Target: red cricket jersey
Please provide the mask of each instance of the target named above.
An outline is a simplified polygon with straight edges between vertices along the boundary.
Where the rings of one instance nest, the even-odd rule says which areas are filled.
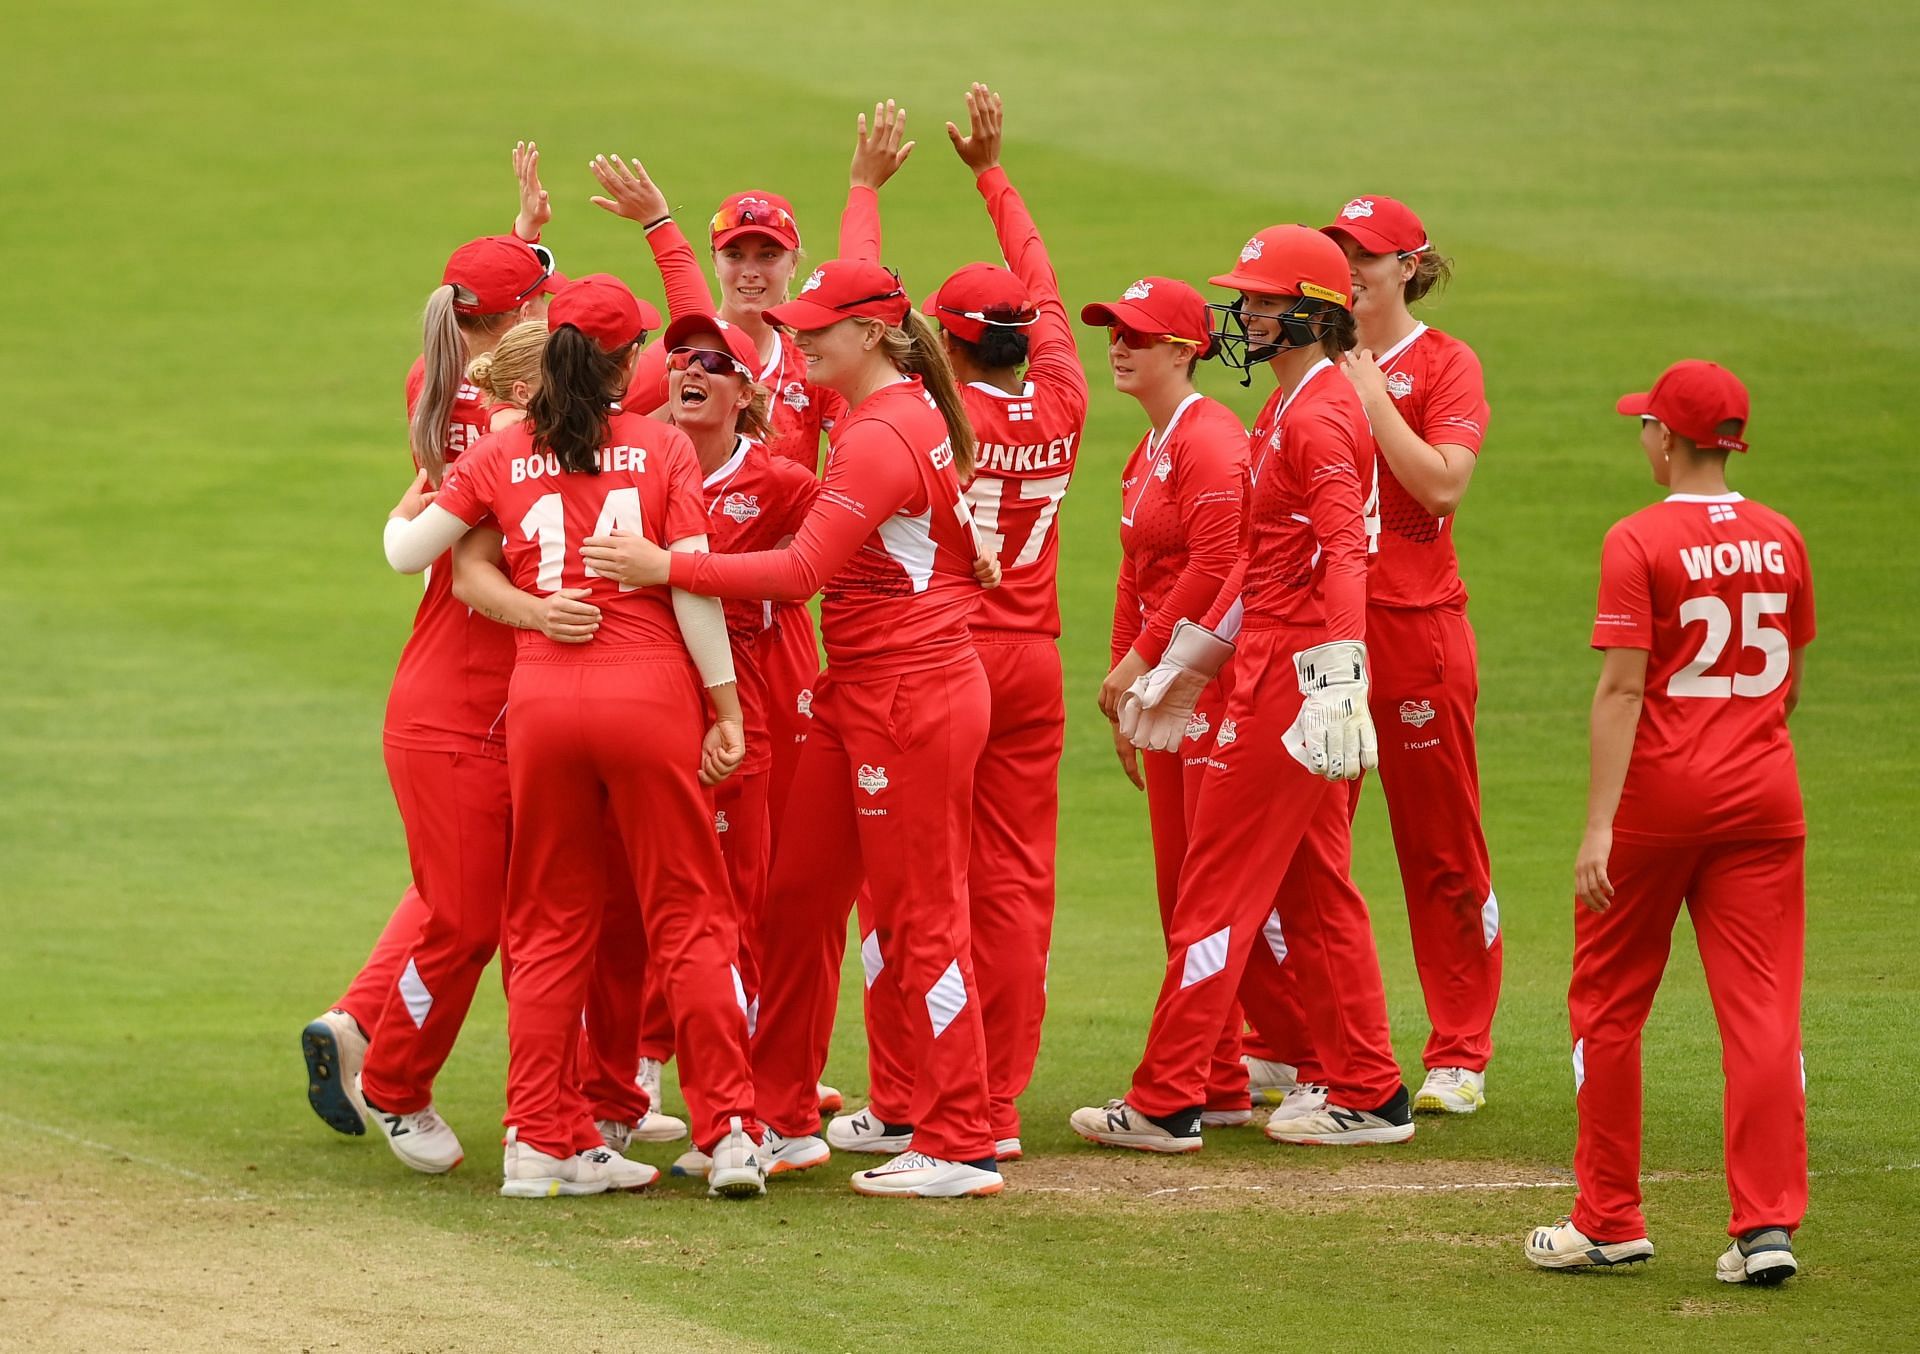
[[[985,592],[973,622],[975,631],[994,630],[1057,638],[1061,630],[1057,592],[1058,512],[1073,473],[1088,406],[1088,388],[1054,271],[1033,219],[1001,168],[979,175],[975,184],[985,199],[1007,267],[1020,278],[1039,314],[1028,330],[1029,357],[1023,390],[1016,396],[983,383],[970,383],[960,391],[976,440],[976,464],[966,493],[983,547],[1001,561],[1001,586]]]
[[[418,750],[474,754],[500,758],[505,756],[503,716],[514,655],[513,632],[469,609],[452,595],[452,559],[449,551],[430,566],[412,630],[399,659],[385,714],[383,739],[393,746]],[[487,434],[484,393],[463,380],[457,389],[444,454],[450,467]],[[406,381],[406,405],[410,417],[424,385],[424,358],[416,359]]]
[[[1481,365],[1470,347],[1458,339],[1420,323],[1412,333],[1377,358],[1396,408],[1412,430],[1430,445],[1459,445],[1478,455],[1490,416]],[[1468,597],[1459,573],[1450,518],[1433,516],[1398,482],[1383,456],[1378,459],[1380,537],[1367,584],[1370,603],[1410,608],[1463,607]]]
[[[1131,647],[1150,663],[1158,662],[1176,624],[1185,617],[1200,621],[1214,605],[1239,560],[1243,514],[1249,487],[1249,450],[1246,432],[1230,409],[1197,393],[1180,404],[1161,439],[1149,432],[1133,450],[1122,473],[1121,562],[1112,638],[1112,661],[1117,664]]]
[[[822,592],[822,628],[830,666],[850,681],[885,676],[962,662],[972,650],[968,622],[982,592],[972,575],[977,546],[970,515],[956,478],[946,425],[916,376],[877,391],[839,423],[816,498],[790,547],[749,554],[677,555],[672,562],[672,585],[711,596],[797,600]]]
[[[1248,624],[1274,623],[1325,628],[1327,641],[1364,639],[1370,537],[1365,506],[1373,491],[1377,451],[1359,395],[1324,357],[1308,371],[1290,396],[1275,392],[1257,420],[1251,440],[1253,486],[1247,500],[1243,578],[1240,593]]]
[[[1675,494],[1616,523],[1605,539],[1592,647],[1642,649],[1649,652],[1644,697],[1627,778],[1614,823],[1616,840],[1652,844],[1803,836],[1804,815],[1785,709],[1790,656],[1816,635],[1812,579],[1804,541],[1787,517],[1737,494],[1709,496]]]
[[[740,554],[775,548],[799,529],[819,485],[805,467],[769,454],[762,444],[740,436],[734,456],[705,478],[703,487],[707,511],[709,548],[715,553]],[[771,603],[734,599],[723,602],[732,646],[747,749],[741,775],[763,771],[772,761],[767,709],[769,694],[761,666],[759,639],[775,622]]]
[[[454,467],[434,502],[472,526],[492,515],[504,533],[504,560],[510,578],[521,590],[544,595],[566,588],[590,588],[589,602],[601,610],[601,627],[588,645],[558,645],[537,631],[517,631],[521,657],[594,661],[622,648],[685,648],[666,587],[627,588],[588,570],[580,556],[580,545],[589,537],[620,530],[641,534],[662,546],[709,530],[697,457],[684,433],[655,420],[617,412],[609,421],[606,440],[598,453],[599,473],[564,472],[552,452],[535,448],[527,423],[488,436]]]

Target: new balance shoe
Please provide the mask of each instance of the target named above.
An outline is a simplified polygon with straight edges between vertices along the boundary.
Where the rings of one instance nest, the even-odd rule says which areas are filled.
[[[1414,1109],[1419,1112],[1444,1112],[1454,1114],[1472,1114],[1486,1103],[1484,1073],[1456,1067],[1439,1067],[1428,1070],[1424,1081],[1414,1099]]]
[[[831,1155],[828,1144],[818,1136],[811,1135],[789,1138],[768,1127],[762,1141],[761,1156],[769,1176],[810,1169],[826,1163]]]
[[[616,1155],[602,1150],[562,1158],[550,1156],[518,1142],[516,1128],[509,1128],[505,1144],[501,1196],[513,1198],[544,1198],[598,1194],[607,1191],[611,1182],[610,1160]]]
[[[606,1168],[608,1191],[629,1192],[643,1190],[654,1184],[660,1178],[658,1169],[646,1163],[631,1160],[616,1152],[603,1148],[590,1150],[580,1155],[597,1160]]]
[[[822,1115],[838,1114],[843,1108],[844,1102],[842,1094],[839,1090],[822,1082],[816,1082],[816,1091],[819,1110]]]
[[[832,1118],[824,1136],[831,1147],[849,1152],[891,1155],[907,1150],[911,1142],[913,1130],[911,1125],[887,1123],[873,1113],[869,1106],[853,1113]]]
[[[915,1151],[907,1151],[878,1167],[854,1174],[849,1183],[856,1192],[873,1197],[908,1197],[931,1198],[979,1197],[997,1194],[1003,1190],[1003,1179],[991,1162],[973,1163],[940,1159]]]
[[[1098,1144],[1156,1153],[1173,1154],[1197,1152],[1202,1149],[1201,1124],[1202,1113],[1199,1107],[1158,1118],[1140,1112],[1122,1099],[1114,1099],[1099,1107],[1083,1107],[1070,1116],[1070,1125],[1082,1138]]]
[[[1020,1137],[1009,1137],[996,1140],[995,1147],[995,1155],[998,1162],[1020,1161],[1023,1157],[1023,1147]]]
[[[1274,1120],[1281,1120],[1318,1112],[1326,1107],[1329,1092],[1325,1085],[1316,1083],[1301,1083],[1283,1096],[1270,1118]]]
[[[1391,1100],[1373,1110],[1352,1109],[1329,1102],[1319,1110],[1283,1119],[1277,1110],[1265,1127],[1265,1134],[1274,1141],[1287,1144],[1349,1146],[1402,1143],[1411,1139],[1415,1132],[1408,1095],[1403,1085]]]
[[[1226,1128],[1247,1126],[1251,1122],[1252,1114],[1250,1109],[1203,1111],[1200,1118],[1200,1124],[1203,1129],[1218,1127]]]
[[[302,1031],[301,1046],[308,1073],[308,1094],[311,1107],[322,1121],[342,1135],[361,1136],[366,1133],[368,1113],[358,1088],[358,1078],[370,1042],[355,1020],[337,1007],[312,1020]]]
[[[712,1157],[695,1147],[684,1152],[672,1162],[668,1170],[671,1176],[685,1178],[705,1178],[712,1167]]]
[[[1277,1106],[1300,1085],[1296,1066],[1282,1062],[1261,1059],[1244,1054],[1242,1060],[1249,1073],[1249,1090],[1256,1103]]]
[[[1578,1230],[1568,1217],[1562,1217],[1553,1226],[1535,1228],[1524,1245],[1524,1252],[1530,1262],[1543,1269],[1572,1269],[1615,1266],[1646,1262],[1653,1257],[1654,1247],[1647,1237],[1609,1243],[1593,1241]]]
[[[730,1119],[730,1132],[714,1148],[708,1160],[708,1192],[710,1197],[745,1198],[766,1194],[766,1171],[760,1157],[760,1148],[742,1126],[742,1118],[735,1116]]]
[[[1726,1283],[1750,1283],[1763,1286],[1776,1285],[1798,1273],[1798,1265],[1792,1249],[1790,1232],[1783,1228],[1766,1228],[1749,1231],[1731,1243],[1716,1261],[1716,1279]]]
[[[368,1103],[369,1121],[375,1131],[383,1135],[397,1158],[412,1169],[426,1174],[444,1174],[456,1168],[464,1158],[464,1151],[456,1135],[430,1104],[420,1111],[402,1114],[385,1111]]]

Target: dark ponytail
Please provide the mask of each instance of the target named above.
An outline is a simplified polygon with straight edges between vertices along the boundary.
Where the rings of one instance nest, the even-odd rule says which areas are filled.
[[[541,385],[528,404],[528,420],[535,443],[554,454],[564,470],[590,474],[598,472],[597,452],[605,442],[612,405],[622,394],[621,383],[630,344],[608,354],[573,325],[561,325],[550,333],[543,355]]]
[[[979,341],[968,341],[950,330],[946,331],[949,342],[980,370],[996,370],[1019,367],[1029,359],[1029,337],[1023,328],[988,323]]]

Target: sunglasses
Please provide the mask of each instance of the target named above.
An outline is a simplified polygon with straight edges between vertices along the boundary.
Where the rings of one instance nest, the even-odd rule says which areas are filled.
[[[981,323],[1009,327],[1027,327],[1037,323],[1038,314],[1026,314],[1010,310],[978,311],[964,310],[949,306],[936,304],[936,310],[940,313],[968,319]]]
[[[1162,343],[1172,345],[1197,348],[1202,346],[1201,341],[1169,335],[1146,334],[1126,326],[1118,325],[1108,325],[1109,344],[1120,344],[1131,350],[1143,350]]]
[[[715,235],[742,227],[756,227],[766,230],[778,230],[799,237],[797,224],[791,214],[783,209],[763,201],[749,199],[716,212],[710,222],[710,234]]]
[[[669,369],[673,371],[684,371],[696,367],[711,376],[734,375],[750,380],[752,374],[728,354],[712,350],[683,347],[670,350],[667,360]]]

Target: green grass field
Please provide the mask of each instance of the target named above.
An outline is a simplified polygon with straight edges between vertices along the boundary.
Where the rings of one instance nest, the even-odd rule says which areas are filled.
[[[0,690],[0,1117],[11,1165],[0,1193],[0,1348],[328,1348],[1191,1349],[1302,1343],[1479,1348],[1895,1348],[1915,1339],[1903,1243],[1920,1210],[1920,1135],[1906,1074],[1920,1031],[1916,866],[1913,407],[1920,14],[1891,4],[1834,15],[1787,3],[1286,7],[1094,5],[675,10],[610,3],[161,7],[120,2],[25,8],[8,19],[0,227],[16,318],[0,332],[0,393],[9,412],[0,589],[10,633]],[[1200,1157],[1162,1162],[1094,1152],[1065,1129],[1069,1109],[1120,1092],[1138,1051],[1161,966],[1142,803],[1118,775],[1092,695],[1104,666],[1119,466],[1139,421],[1099,368],[1083,463],[1063,518],[1069,732],[1049,1031],[1006,1195],[974,1206],[889,1206],[850,1195],[843,1162],[749,1207],[718,1207],[686,1188],[536,1207],[495,1197],[505,1018],[491,978],[438,1090],[473,1159],[447,1179],[413,1177],[376,1143],[333,1136],[305,1108],[296,1033],[348,980],[404,882],[406,858],[379,756],[380,710],[418,587],[381,563],[377,526],[407,477],[399,381],[418,346],[417,311],[452,244],[511,222],[510,144],[537,136],[558,213],[548,235],[568,271],[616,270],[659,299],[638,230],[589,207],[591,153],[640,155],[691,219],[747,184],[793,196],[818,256],[829,248],[857,109],[897,96],[922,144],[886,197],[889,257],[917,292],[994,247],[983,211],[939,130],[976,77],[1007,96],[1007,166],[1046,231],[1070,300],[1105,298],[1143,271],[1204,278],[1263,224],[1323,218],[1360,191],[1409,199],[1457,264],[1457,286],[1428,316],[1479,349],[1495,409],[1490,441],[1457,531],[1483,657],[1482,761],[1508,968],[1487,1111],[1423,1129],[1407,1149],[1286,1154],[1254,1132],[1216,1132]],[[1601,533],[1655,492],[1613,398],[1685,354],[1728,362],[1754,389],[1753,451],[1735,484],[1798,520],[1814,555],[1823,626],[1795,727],[1811,825],[1806,1047],[1815,1179],[1800,1280],[1780,1291],[1725,1290],[1709,1273],[1724,1229],[1715,1033],[1685,927],[1648,1034],[1648,1195],[1658,1259],[1630,1275],[1537,1275],[1518,1252],[1526,1228],[1566,1211],[1573,1124],[1564,1006],[1593,656],[1585,647]],[[1424,1026],[1383,815],[1373,794],[1357,828],[1356,873],[1374,908],[1402,1062],[1416,1076]],[[849,1006],[828,1077],[859,1098],[865,1053]],[[1210,370],[1208,388],[1250,416],[1259,397]]]

